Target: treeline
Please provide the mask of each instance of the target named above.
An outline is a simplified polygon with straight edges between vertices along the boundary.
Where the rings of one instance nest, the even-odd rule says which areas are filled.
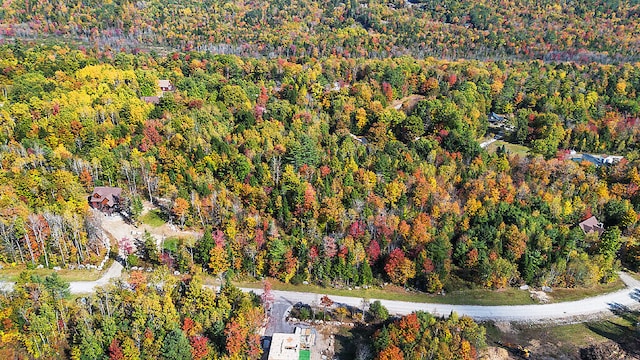
[[[111,359],[259,359],[262,353],[258,329],[263,325],[264,313],[259,299],[229,285],[223,286],[219,294],[203,286],[197,277],[179,280],[162,272],[146,273],[132,272],[127,282],[121,282],[101,289],[94,295],[73,299],[69,297],[69,285],[54,274],[44,278],[27,273],[22,273],[12,292],[0,295],[0,355],[12,359]]]
[[[60,266],[92,257],[91,231],[70,221],[86,222],[86,195],[94,185],[121,185],[133,205],[146,198],[161,201],[176,224],[205,230],[205,235],[194,245],[179,243],[170,264],[187,271],[194,262],[215,273],[276,277],[283,281],[352,284],[373,284],[388,281],[436,293],[459,277],[488,287],[503,287],[520,281],[561,286],[588,285],[613,278],[619,258],[634,264],[638,202],[638,96],[640,71],[634,66],[547,64],[540,62],[494,62],[417,60],[409,57],[381,60],[359,60],[336,57],[309,61],[267,60],[191,52],[166,56],[96,53],[60,47],[26,49],[17,44],[0,47],[2,105],[0,112],[2,199],[0,210],[3,261]],[[491,112],[505,114],[514,127],[511,141],[530,146],[531,156],[525,158],[505,152],[487,153],[475,141],[489,132],[487,115]],[[626,156],[619,164],[602,167],[565,160],[564,148],[597,153],[611,152]],[[607,230],[602,236],[583,233],[576,223],[592,215],[604,222]],[[140,99],[158,93],[157,79],[170,79],[178,90],[163,95],[155,106]],[[29,214],[51,231],[29,232]],[[61,217],[62,236],[56,235],[50,214]]]
[[[372,339],[376,360],[429,359],[453,359],[470,360],[478,358],[478,349],[485,346],[485,329],[477,324],[469,317],[459,317],[455,312],[447,319],[438,319],[425,312],[417,312],[402,317],[389,324],[385,325],[375,333]]]
[[[1,31],[4,36],[30,38],[40,35],[70,36],[118,49],[123,48],[135,49],[158,45],[182,49],[251,56],[324,57],[336,54],[349,57],[366,57],[385,58],[389,56],[410,55],[417,57],[500,59],[513,58],[610,62],[637,59],[640,51],[635,38],[639,30],[636,19],[640,14],[640,6],[633,2],[594,0],[580,2],[526,1],[438,1],[426,0],[404,1],[350,0],[296,1],[282,0],[266,2],[244,1],[154,1],[138,2],[129,0],[105,2],[91,0],[79,1],[47,1],[32,2],[7,1],[0,7]]]

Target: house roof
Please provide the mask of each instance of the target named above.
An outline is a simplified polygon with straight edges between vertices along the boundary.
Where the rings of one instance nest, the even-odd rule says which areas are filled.
[[[142,100],[148,103],[154,104],[158,104],[160,100],[160,97],[156,96],[144,96],[146,97],[141,97],[141,101]]]
[[[158,80],[158,86],[162,88],[168,88],[172,87],[170,80]]]
[[[107,199],[106,205],[111,207],[115,205],[119,202],[119,198],[121,195],[122,189],[118,187],[95,187],[89,201],[92,203],[100,203]]]
[[[585,234],[596,231],[600,236],[604,231],[604,227],[602,223],[598,221],[596,217],[595,216],[591,216],[591,217],[579,223],[580,228],[584,231]]]
[[[269,360],[298,360],[300,352],[300,334],[273,333],[272,339],[268,357]]]

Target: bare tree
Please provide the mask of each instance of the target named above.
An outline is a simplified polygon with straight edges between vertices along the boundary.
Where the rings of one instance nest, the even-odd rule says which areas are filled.
[[[136,170],[127,159],[121,159],[121,171],[125,176],[129,191],[132,194],[137,194],[136,171]]]
[[[89,257],[89,248],[91,248],[95,253],[99,255],[101,246],[107,247],[106,241],[104,237],[103,238],[101,219],[99,216],[95,216],[92,212],[90,215],[86,216],[84,224],[86,230],[88,242],[86,252]]]
[[[77,214],[73,214],[72,216],[67,218],[66,221],[73,235],[73,244],[77,250],[78,257],[77,258],[77,262],[78,266],[84,259],[83,251],[80,234],[81,222]]]
[[[152,174],[151,165],[148,161],[141,160],[140,161],[140,170],[142,178],[145,183],[148,192],[149,200],[153,203],[153,193],[157,190],[158,184],[158,178]]]
[[[31,213],[28,217],[28,225],[34,236],[36,241],[40,246],[45,258],[45,263],[48,269],[49,265],[48,255],[46,247],[45,240],[46,235],[45,231],[47,228],[47,224],[43,217],[39,215]]]
[[[49,225],[50,229],[50,234],[55,244],[58,248],[60,253],[63,265],[66,266],[67,262],[66,256],[67,252],[68,254],[66,244],[64,240],[64,222],[62,216],[54,214],[50,212],[46,211],[43,215],[44,218]]]
[[[275,185],[278,186],[279,184],[280,179],[281,175],[281,156],[279,155],[277,156],[273,156],[272,159],[271,169],[272,171],[272,176],[274,180]]]
[[[14,219],[10,224],[6,224],[2,221],[0,221],[0,236],[2,237],[5,244],[5,248],[12,256],[14,263],[17,260],[15,251],[14,242],[18,249],[20,257],[21,262],[24,263],[24,259],[21,247],[17,238],[16,239],[15,224],[15,216]]]
[[[221,224],[220,208],[220,204],[218,200],[218,192],[214,190],[211,194],[210,196],[211,208],[211,217],[213,225],[218,226]]]

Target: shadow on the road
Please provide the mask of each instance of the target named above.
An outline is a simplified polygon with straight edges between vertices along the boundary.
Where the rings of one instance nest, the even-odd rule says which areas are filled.
[[[119,263],[125,268],[126,268],[127,264],[125,258],[123,256],[117,255],[114,260],[115,261]]]
[[[630,293],[630,297],[635,300],[639,302],[640,302],[640,289],[636,288]]]
[[[638,311],[633,310],[627,306],[622,304],[616,303],[608,303],[610,311],[615,315],[623,319],[632,324],[636,324],[638,322],[638,318],[640,314]]]

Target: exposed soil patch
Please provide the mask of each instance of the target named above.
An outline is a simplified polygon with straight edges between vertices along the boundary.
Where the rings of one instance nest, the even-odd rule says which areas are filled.
[[[514,358],[510,356],[508,350],[498,347],[487,347],[480,352],[479,356],[479,360],[509,360]]]
[[[543,304],[551,302],[551,298],[546,292],[542,291],[538,291],[531,289],[529,290],[531,298],[535,301]]]
[[[411,112],[418,102],[426,98],[425,96],[413,94],[400,99],[394,100],[390,106],[398,110],[404,110],[407,114]]]
[[[617,343],[613,342],[607,342],[600,344],[592,345],[586,348],[580,349],[580,354],[581,360],[621,360],[634,358],[628,355]]]
[[[497,323],[490,322],[482,324],[487,328],[487,344],[491,346],[480,352],[480,359],[519,359],[523,358],[517,349],[520,347],[529,351],[530,359],[579,360],[630,359],[640,359],[640,344],[635,331],[626,320],[617,317],[613,317],[608,320],[567,325],[552,325],[548,326],[519,324],[501,322]]]

